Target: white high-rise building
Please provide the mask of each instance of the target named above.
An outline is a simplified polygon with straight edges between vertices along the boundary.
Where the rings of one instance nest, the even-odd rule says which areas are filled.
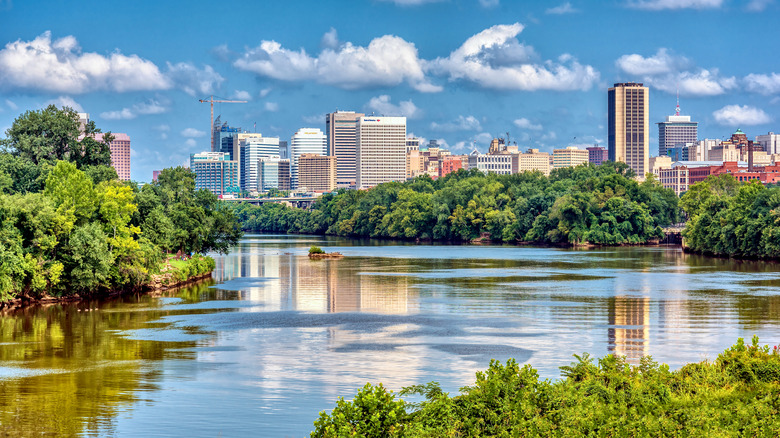
[[[768,154],[780,154],[780,134],[776,134],[770,131],[767,135],[760,135],[756,136],[755,142],[761,145],[764,151]]]
[[[291,180],[291,185],[293,189],[298,189],[298,165],[299,157],[303,154],[314,154],[323,156],[327,154],[327,140],[326,136],[320,129],[314,128],[301,128],[292,136],[290,144]]]
[[[339,187],[347,187],[354,186],[356,181],[356,150],[357,136],[356,132],[357,120],[365,114],[351,111],[337,111],[326,115],[327,155],[337,156],[337,183]]]
[[[369,188],[381,183],[393,181],[404,181],[406,177],[406,117],[392,117],[373,116],[369,117],[359,117],[357,127],[358,134],[357,149],[357,188]]]
[[[240,151],[240,185],[243,190],[252,191],[262,191],[262,186],[260,183],[258,165],[260,158],[275,157],[279,157],[279,137],[264,137],[259,133],[241,133],[236,135],[236,139],[239,143]]]

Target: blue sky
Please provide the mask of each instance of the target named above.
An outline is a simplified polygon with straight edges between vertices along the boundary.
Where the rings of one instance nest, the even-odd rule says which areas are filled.
[[[132,179],[149,182],[152,170],[186,163],[190,153],[209,149],[209,106],[197,101],[210,95],[250,101],[245,104],[215,104],[215,112],[232,125],[288,140],[299,127],[324,127],[324,114],[338,109],[408,116],[408,133],[427,139],[440,139],[455,153],[467,153],[475,140],[479,150],[486,150],[491,137],[509,135],[521,148],[536,147],[544,150],[571,145],[606,144],[606,89],[615,82],[638,81],[650,86],[650,119],[652,124],[673,113],[678,89],[683,113],[698,121],[700,137],[721,138],[741,127],[749,136],[780,131],[780,0],[617,0],[595,1],[422,0],[276,1],[136,1],[132,2],[0,0],[0,130],[5,131],[19,114],[55,102],[88,112],[102,130],[128,133],[132,139]],[[657,154],[657,128],[651,127],[651,154]]]

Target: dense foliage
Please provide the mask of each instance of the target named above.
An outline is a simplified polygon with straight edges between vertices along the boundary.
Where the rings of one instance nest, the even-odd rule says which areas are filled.
[[[744,258],[780,258],[780,187],[767,187],[755,180],[748,183],[739,183],[731,174],[723,174],[693,185],[682,197],[680,204],[689,217],[684,234],[686,246],[692,250],[708,254]]]
[[[0,301],[22,296],[82,294],[117,288],[132,288],[144,283],[161,266],[164,251],[203,252],[214,250],[224,252],[240,237],[239,225],[231,212],[222,207],[217,198],[208,191],[194,189],[194,172],[181,168],[163,170],[158,182],[139,188],[135,185],[119,181],[110,163],[107,145],[87,137],[80,141],[78,115],[70,109],[59,110],[51,106],[41,111],[29,111],[17,119],[7,133],[0,156]],[[85,129],[89,132],[99,132],[91,122]]]
[[[572,244],[592,243],[610,245],[643,243],[663,236],[660,228],[679,221],[678,199],[672,191],[664,188],[652,177],[640,184],[632,179],[633,172],[623,163],[609,163],[599,166],[588,165],[557,169],[548,177],[536,172],[507,175],[485,174],[476,170],[456,172],[435,181],[426,176],[404,183],[384,183],[368,190],[342,190],[335,194],[324,194],[308,212],[276,204],[265,204],[259,207],[243,204],[233,207],[245,230],[339,235],[346,236],[467,241],[482,237],[508,242],[525,241]]]
[[[426,397],[421,403],[413,404],[400,400],[381,386],[365,385],[351,402],[340,399],[331,413],[321,412],[312,437],[444,437],[469,436],[775,436],[780,427],[780,352],[777,347],[759,346],[755,336],[751,345],[746,345],[742,339],[718,356],[715,361],[689,364],[674,372],[645,356],[637,367],[629,364],[624,357],[609,355],[595,362],[586,354],[576,357],[577,361],[561,368],[564,379],[558,381],[540,380],[536,371],[529,364],[521,367],[511,358],[505,366],[494,360],[487,371],[477,373],[475,386],[462,388],[459,395],[450,398],[435,382],[403,389],[401,395],[417,394]]]

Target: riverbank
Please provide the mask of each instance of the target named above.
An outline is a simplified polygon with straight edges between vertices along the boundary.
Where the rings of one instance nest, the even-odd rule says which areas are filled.
[[[182,256],[172,255],[167,257],[160,267],[158,273],[150,275],[149,280],[142,284],[113,290],[109,289],[100,290],[87,294],[76,294],[61,296],[53,296],[45,294],[36,297],[28,296],[18,297],[14,299],[0,302],[0,312],[4,312],[18,309],[33,305],[43,305],[76,302],[86,300],[111,298],[130,293],[151,293],[180,287],[210,278],[215,265],[214,259],[210,257],[196,254],[192,256]]]

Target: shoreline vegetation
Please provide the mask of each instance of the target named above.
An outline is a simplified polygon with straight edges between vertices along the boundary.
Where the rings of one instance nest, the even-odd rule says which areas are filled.
[[[323,411],[315,422],[312,437],[435,437],[480,436],[775,436],[780,428],[780,347],[760,346],[755,335],[749,345],[741,338],[712,361],[690,363],[675,371],[670,371],[668,365],[660,365],[645,355],[637,366],[629,364],[624,356],[609,355],[595,361],[586,352],[570,365],[560,367],[563,377],[558,381],[542,380],[530,365],[519,366],[512,358],[505,365],[494,360],[485,372],[477,372],[475,385],[461,388],[459,394],[451,396],[443,391],[437,382],[403,388],[397,395],[424,399],[416,403],[404,401],[383,386],[367,383],[349,402],[340,397],[331,412]]]
[[[100,133],[92,121],[83,128],[84,136],[80,136],[79,115],[69,108],[60,109],[51,106],[38,111],[29,111],[17,118],[0,143],[0,303],[30,303],[42,300],[63,300],[112,295],[158,287],[169,287],[204,275],[214,269],[214,259],[199,254],[210,252],[226,253],[242,234],[236,217],[208,190],[195,190],[195,173],[183,167],[164,169],[154,183],[142,185],[118,180],[116,172],[110,165],[109,133],[103,136],[103,142],[96,141],[93,134]]]

